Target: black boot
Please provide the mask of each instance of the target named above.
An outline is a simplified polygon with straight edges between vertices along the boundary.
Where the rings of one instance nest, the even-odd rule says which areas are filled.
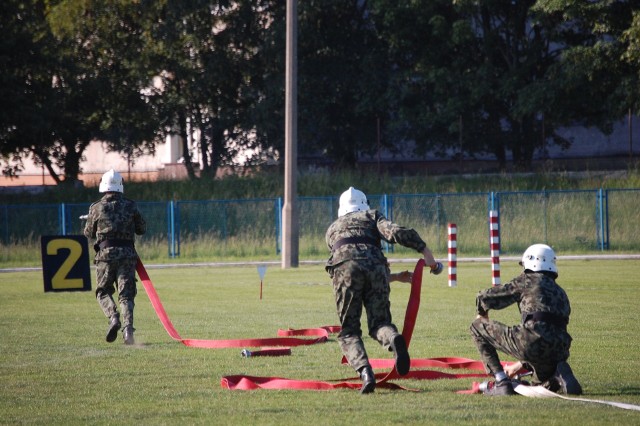
[[[505,379],[498,382],[492,383],[490,381],[486,389],[483,393],[488,396],[505,396],[518,395],[513,388],[512,382],[508,379]]]
[[[557,382],[559,386],[559,391],[565,394],[578,395],[582,395],[582,388],[580,384],[574,375],[570,366],[566,361],[561,361],[563,362],[558,363],[554,377],[553,377]]]
[[[124,343],[127,345],[131,345],[135,344],[134,335],[134,328],[130,326],[129,326],[124,329],[123,334]]]
[[[376,383],[375,376],[371,366],[367,366],[360,369],[359,374],[363,384],[359,393],[364,394],[373,393],[375,389]]]
[[[114,314],[110,319],[108,330],[106,336],[106,341],[110,343],[115,341],[117,337],[117,333],[121,326],[120,320],[118,314]]]
[[[396,370],[400,376],[404,376],[409,372],[410,368],[410,358],[404,337],[400,334],[396,335],[391,343],[391,347],[394,353]]]

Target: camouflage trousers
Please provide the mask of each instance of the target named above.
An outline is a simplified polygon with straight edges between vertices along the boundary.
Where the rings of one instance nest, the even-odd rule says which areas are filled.
[[[338,336],[338,341],[343,354],[351,366],[357,371],[361,368],[370,365],[362,338],[361,319],[363,306],[366,312],[369,335],[385,348],[391,350],[390,344],[399,333],[396,327],[392,322],[389,297],[390,293],[387,265],[375,261],[360,260],[344,262],[333,268],[333,288],[341,330]]]
[[[122,314],[122,328],[133,327],[134,315],[134,302],[137,292],[135,270],[137,258],[126,258],[122,259],[96,262],[97,274],[97,279],[96,298],[104,314],[109,318],[118,313],[117,306],[113,298],[117,283],[118,299]]]
[[[503,370],[497,352],[499,350],[515,358],[525,364],[525,368],[532,370],[534,383],[542,383],[552,377],[555,372],[558,362],[566,360],[569,356],[569,345],[565,338],[551,339],[545,339],[533,330],[523,325],[508,326],[499,322],[478,317],[471,325],[470,330],[481,357],[487,373],[492,374]]]

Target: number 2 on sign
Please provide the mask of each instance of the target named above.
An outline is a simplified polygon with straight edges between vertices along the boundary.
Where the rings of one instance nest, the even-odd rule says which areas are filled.
[[[58,289],[81,288],[83,285],[83,278],[67,278],[68,274],[81,257],[82,253],[83,253],[82,246],[78,241],[70,239],[55,239],[47,242],[47,255],[55,255],[62,249],[69,249],[69,254],[52,278],[51,281],[53,288]]]

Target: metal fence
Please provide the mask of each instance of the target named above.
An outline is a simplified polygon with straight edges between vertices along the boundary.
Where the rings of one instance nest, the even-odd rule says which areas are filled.
[[[548,244],[564,253],[612,250],[640,252],[640,189],[597,189],[574,191],[542,191],[430,194],[393,194],[373,195],[369,197],[370,206],[379,210],[389,219],[401,225],[416,229],[436,253],[447,253],[447,225],[454,222],[458,228],[458,255],[487,255],[489,251],[489,211],[496,210],[499,216],[501,252],[507,254],[520,254],[530,243],[539,242]],[[276,255],[280,253],[282,228],[281,218],[283,202],[281,198],[263,199],[150,202],[139,202],[139,207],[148,224],[147,233],[138,240],[138,244],[167,245],[167,257],[190,256],[190,248],[202,244],[219,254],[238,252],[239,256],[248,249],[261,248],[263,253]],[[79,217],[87,213],[90,203],[36,204],[0,205],[0,243],[5,246],[24,243],[37,243],[42,235],[81,235],[84,223]],[[327,228],[337,216],[338,197],[298,197],[300,258],[327,253],[324,237]],[[385,251],[400,254],[413,252],[400,246],[385,245]]]

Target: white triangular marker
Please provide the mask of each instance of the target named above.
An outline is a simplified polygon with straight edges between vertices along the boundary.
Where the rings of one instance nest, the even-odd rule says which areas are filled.
[[[257,267],[259,275],[261,280],[263,280],[266,273],[267,266],[265,265],[260,265]]]

